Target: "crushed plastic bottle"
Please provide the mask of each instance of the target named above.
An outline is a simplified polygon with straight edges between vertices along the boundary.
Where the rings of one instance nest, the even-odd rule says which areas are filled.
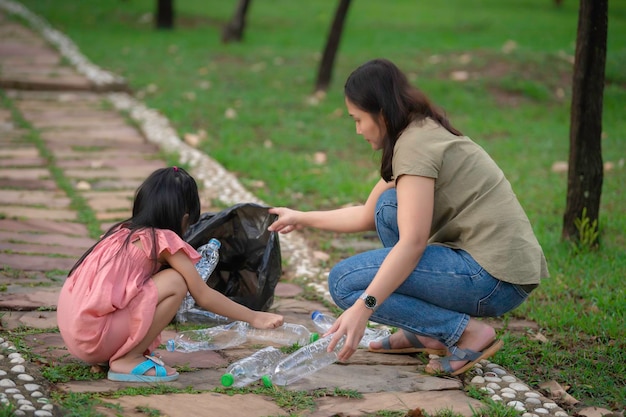
[[[197,251],[201,255],[201,259],[196,263],[195,267],[202,279],[206,282],[219,262],[219,250],[221,246],[221,242],[215,238],[211,238],[208,243],[199,247]],[[188,291],[176,314],[176,320],[179,324],[187,322],[204,324],[209,323],[216,323],[220,322],[206,316],[215,313],[206,312],[205,316],[199,313],[205,311],[195,307],[195,301]],[[221,324],[230,322],[227,320]]]
[[[301,346],[311,343],[319,338],[319,334],[314,332],[310,332],[305,326],[292,323],[285,323],[280,327],[273,329],[261,329],[255,328],[244,322],[238,322],[240,327],[249,340],[259,342],[274,343],[286,346],[290,346],[296,343]]]
[[[229,318],[194,306],[185,311],[184,316],[184,322],[206,325],[208,327],[217,326],[231,323],[235,320]]]
[[[343,346],[345,340],[345,336],[342,337],[332,352],[328,352],[327,350],[332,338],[332,334],[303,347],[279,361],[275,368],[273,373],[262,377],[264,384],[273,384],[283,386],[291,384],[307,376],[312,374],[337,361],[337,353]]]
[[[332,326],[335,322],[336,319],[332,316],[326,315],[317,310],[312,313],[311,318],[316,329],[322,334],[326,333]],[[391,332],[387,329],[379,328],[372,328],[366,327],[364,335],[359,344],[360,347],[367,348],[369,347],[370,342],[390,336]]]
[[[268,346],[247,357],[233,363],[228,366],[226,373],[222,375],[221,380],[222,385],[226,387],[243,387],[256,381],[271,373],[274,369],[279,361],[286,356],[280,350],[272,346]]]
[[[219,350],[243,344],[246,340],[246,336],[237,325],[238,321],[229,324],[215,327],[195,330],[189,330],[181,332],[173,339],[166,341],[166,349],[171,352],[175,351],[182,352],[192,352],[204,350]]]

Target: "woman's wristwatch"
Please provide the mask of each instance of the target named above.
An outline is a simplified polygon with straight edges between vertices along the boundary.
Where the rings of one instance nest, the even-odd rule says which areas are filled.
[[[377,299],[375,297],[364,292],[359,298],[360,299],[364,300],[365,307],[373,311],[378,307]]]

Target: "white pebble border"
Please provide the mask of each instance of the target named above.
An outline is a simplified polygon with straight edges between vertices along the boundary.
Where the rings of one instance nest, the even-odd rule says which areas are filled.
[[[136,122],[147,139],[165,151],[180,154],[181,162],[190,165],[193,176],[204,186],[204,192],[211,196],[217,196],[226,206],[248,201],[266,205],[242,186],[235,176],[227,171],[214,159],[183,142],[165,117],[155,110],[147,108],[143,103],[126,93],[110,93],[107,98],[117,110],[126,112]],[[553,401],[532,390],[525,384],[498,365],[487,361],[482,361],[469,373],[473,376],[469,383],[477,387],[494,401],[501,402],[523,413],[521,417],[570,416]],[[54,29],[42,18],[36,15],[19,3],[11,0],[0,0],[0,7],[27,20],[43,37],[58,48],[61,54],[73,64],[77,70],[97,86],[118,86],[124,83],[123,79],[92,64],[69,38]],[[296,268],[295,276],[303,279],[326,300],[332,301],[326,285],[327,270],[319,266],[311,249],[300,234],[293,232],[287,235],[281,235],[281,250],[288,255],[288,264]],[[26,415],[27,411],[34,411],[34,415],[40,417],[52,416],[52,406],[39,390],[38,384],[24,384],[25,392],[35,401],[30,401],[15,388],[15,382],[9,378],[2,378],[0,386],[5,392],[0,394],[0,403],[10,402],[9,395],[18,407],[15,416]],[[34,377],[21,372],[16,378],[22,381],[32,381]],[[12,353],[12,364],[25,362],[18,353]],[[16,349],[0,338],[0,348]],[[15,373],[22,369],[15,366],[10,370]],[[33,404],[44,404],[38,411]],[[7,375],[5,371],[0,370],[0,378]]]
[[[38,384],[32,382],[36,379],[28,373],[26,367],[24,366],[25,360],[12,343],[0,337],[0,403],[4,407],[10,405],[14,407],[14,416],[20,416],[53,417],[54,406],[46,396],[41,392],[44,389]],[[9,369],[8,373],[5,369]]]
[[[527,385],[500,366],[489,361],[484,360],[473,368],[467,375],[470,384],[476,387],[494,401],[504,403],[518,411],[523,412],[522,417],[540,417],[544,416],[567,417],[570,415],[560,407],[552,400],[547,398],[539,393],[534,391]]]

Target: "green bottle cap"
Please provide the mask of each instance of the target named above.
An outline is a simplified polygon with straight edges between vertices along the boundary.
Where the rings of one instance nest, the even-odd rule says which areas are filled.
[[[319,334],[315,332],[311,334],[310,339],[310,343],[312,343],[318,340],[319,338]]]
[[[230,387],[234,382],[234,378],[232,374],[228,373],[222,375],[221,380],[222,385],[226,387]]]
[[[272,387],[273,385],[271,378],[269,375],[263,375],[261,379],[265,387]]]

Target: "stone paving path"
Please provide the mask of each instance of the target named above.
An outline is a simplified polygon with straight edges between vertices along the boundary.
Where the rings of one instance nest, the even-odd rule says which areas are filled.
[[[174,138],[167,123],[125,93],[108,93],[105,83],[97,82],[65,63],[60,53],[35,32],[12,18],[2,9],[25,14],[12,1],[0,0],[0,249],[0,391],[0,403],[19,407],[17,415],[51,416],[63,413],[51,399],[53,393],[112,393],[127,386],[102,379],[51,384],[40,373],[59,367],[81,364],[68,353],[56,329],[55,304],[66,273],[80,255],[95,241],[93,237],[117,220],[129,217],[134,188],[153,170],[166,165],[159,152],[176,150],[193,168],[192,172],[210,195],[220,195],[226,204],[256,200],[214,161],[193,151]],[[526,416],[548,415],[567,416],[554,402],[529,388],[497,365],[486,362],[465,379],[432,377],[421,372],[428,358],[406,355],[382,355],[359,350],[347,364],[336,364],[287,388],[291,390],[356,390],[363,398],[347,398],[328,395],[315,398],[309,408],[297,410],[281,405],[267,393],[243,393],[232,395],[214,392],[227,364],[252,352],[253,346],[245,345],[224,351],[185,354],[162,351],[166,363],[187,369],[171,386],[182,389],[191,387],[200,393],[175,393],[145,396],[126,395],[105,400],[113,406],[97,408],[102,415],[143,416],[142,408],[156,410],[166,416],[274,416],[294,414],[305,416],[349,416],[372,415],[381,410],[403,412],[419,408],[430,414],[447,409],[468,417],[484,404],[468,395],[464,388],[472,384],[497,400],[528,410]],[[309,314],[316,309],[328,312],[322,303],[304,300],[301,288],[286,281],[278,284],[273,310],[285,315],[286,321],[303,324],[312,329]],[[311,277],[311,284],[324,295],[324,285],[312,279],[319,275],[311,251],[296,233],[281,239],[284,255],[298,276]],[[112,79],[110,91],[121,91],[119,78]],[[136,123],[131,123],[119,110],[127,111]],[[16,329],[31,329],[14,339]],[[174,330],[165,330],[164,339],[174,334]],[[210,208],[204,196],[203,212]]]

